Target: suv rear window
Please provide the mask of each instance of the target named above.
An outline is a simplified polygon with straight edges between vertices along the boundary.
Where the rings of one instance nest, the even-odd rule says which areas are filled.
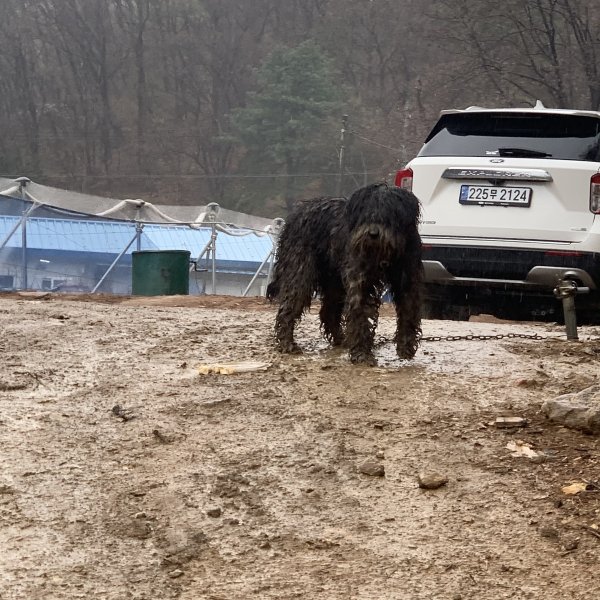
[[[600,162],[600,119],[578,115],[515,113],[464,113],[443,115],[427,138],[418,156],[501,156],[589,161]]]

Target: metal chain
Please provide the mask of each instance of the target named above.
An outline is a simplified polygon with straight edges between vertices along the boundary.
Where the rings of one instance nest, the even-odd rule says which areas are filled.
[[[438,336],[426,336],[421,338],[421,342],[453,341],[490,340],[498,340],[508,338],[513,338],[537,340],[545,340],[547,338],[538,334],[520,334],[510,333],[508,334],[486,335],[460,335]]]
[[[512,339],[526,339],[537,340],[539,341],[549,339],[538,334],[522,334],[510,333],[508,334],[486,335],[475,335],[471,334],[463,335],[433,336],[424,336],[420,338],[420,342],[458,341],[471,341],[475,340],[479,341],[494,340],[498,340],[507,338]],[[393,339],[389,339],[381,337],[375,344],[376,348],[392,342],[393,342]]]

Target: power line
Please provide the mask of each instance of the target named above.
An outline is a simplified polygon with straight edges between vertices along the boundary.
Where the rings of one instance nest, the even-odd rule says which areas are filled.
[[[338,173],[328,172],[303,173],[281,174],[175,174],[177,175],[167,174],[131,173],[123,174],[93,175],[81,173],[50,173],[44,172],[39,175],[46,178],[62,178],[67,177],[71,178],[94,179],[123,179],[140,178],[154,180],[163,180],[168,179],[172,180],[187,179],[261,179],[288,178],[292,177],[301,178],[330,177],[338,177]],[[377,175],[381,170],[368,170],[366,171],[355,171],[351,172],[345,171],[347,175]],[[15,175],[0,174],[0,178],[15,179]]]
[[[354,131],[349,131],[347,132],[362,140],[373,145],[386,149],[399,153],[403,151],[402,150],[388,146],[385,145],[365,137],[361,135]]]

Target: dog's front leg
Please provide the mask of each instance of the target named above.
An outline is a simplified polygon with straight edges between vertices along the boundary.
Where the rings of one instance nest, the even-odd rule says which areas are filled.
[[[346,343],[349,349],[351,363],[361,363],[371,366],[375,366],[376,362],[373,352],[374,339],[380,302],[373,286],[369,286],[359,277],[350,279],[348,283],[346,318]]]
[[[395,337],[397,355],[403,359],[412,359],[418,348],[421,336],[421,303],[423,279],[423,270],[418,246],[415,251],[406,255],[402,263],[392,264],[390,268],[390,288],[396,312],[397,327]]]

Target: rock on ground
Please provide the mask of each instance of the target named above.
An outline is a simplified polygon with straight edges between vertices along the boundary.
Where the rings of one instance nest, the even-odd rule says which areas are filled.
[[[554,399],[548,400],[542,405],[542,411],[550,420],[570,428],[577,429],[589,434],[600,435],[600,385],[593,385],[579,392],[566,394],[560,396]]]

